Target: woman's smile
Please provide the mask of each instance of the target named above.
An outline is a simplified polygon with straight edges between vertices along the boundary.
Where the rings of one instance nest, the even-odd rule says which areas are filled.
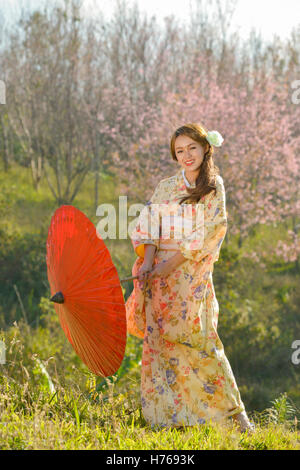
[[[188,161],[184,162],[186,166],[190,166],[196,161],[194,160],[186,160]]]

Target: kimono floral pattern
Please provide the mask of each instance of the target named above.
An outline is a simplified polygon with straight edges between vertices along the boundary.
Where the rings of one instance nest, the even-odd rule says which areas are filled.
[[[180,239],[174,237],[174,225],[171,225],[170,239],[173,249],[166,247],[165,241],[161,237],[161,218],[151,221],[151,235],[145,231],[142,219],[146,213],[142,211],[135,228],[131,234],[131,241],[137,257],[132,269],[132,275],[135,276],[143,262],[145,244],[152,244],[156,246],[154,264],[167,260],[180,250],[186,260],[167,276],[150,279],[142,286],[138,280],[133,280],[134,288],[126,303],[127,329],[128,333],[143,339],[143,348],[141,374],[141,399],[143,415],[150,426],[174,427],[199,425],[211,421],[219,421],[245,410],[232,370],[225,354],[223,345],[217,333],[219,306],[215,293],[212,276],[214,264],[218,259],[221,246],[227,231],[227,220],[225,191],[222,177],[216,176],[216,190],[203,197],[197,204],[201,204],[204,217],[204,224],[194,224],[189,235]],[[175,204],[187,192],[181,169],[175,175],[160,181],[146,207],[156,204]],[[203,237],[194,237],[201,229]]]

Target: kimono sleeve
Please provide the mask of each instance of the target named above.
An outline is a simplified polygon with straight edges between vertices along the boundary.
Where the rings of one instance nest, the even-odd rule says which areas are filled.
[[[222,177],[219,174],[216,179],[216,194],[212,193],[212,197],[208,196],[207,200],[204,204],[204,227],[196,226],[192,233],[187,237],[180,241],[180,245],[179,245],[181,253],[188,259],[199,262],[208,255],[213,262],[218,260],[220,248],[225,237],[227,229],[226,198],[224,185]],[[194,237],[197,235],[197,231],[202,231],[203,237]]]
[[[151,207],[152,204],[159,204],[159,196],[161,187],[160,183],[159,183],[150,199],[146,204],[144,208],[140,214],[137,224],[130,236],[135,253],[140,257],[144,259],[145,253],[145,245],[150,244],[155,246],[157,251],[159,250],[160,236],[160,218],[159,211],[154,211]]]

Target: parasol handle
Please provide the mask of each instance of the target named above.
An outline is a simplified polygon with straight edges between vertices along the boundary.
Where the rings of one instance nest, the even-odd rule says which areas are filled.
[[[138,278],[138,276],[130,276],[132,277],[128,277],[120,280],[121,283],[124,282],[132,280]]]

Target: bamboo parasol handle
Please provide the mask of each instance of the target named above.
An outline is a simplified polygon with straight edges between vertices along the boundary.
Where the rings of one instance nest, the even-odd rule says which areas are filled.
[[[121,283],[132,280],[138,278],[138,276],[130,276],[132,277],[128,277],[120,280]]]

